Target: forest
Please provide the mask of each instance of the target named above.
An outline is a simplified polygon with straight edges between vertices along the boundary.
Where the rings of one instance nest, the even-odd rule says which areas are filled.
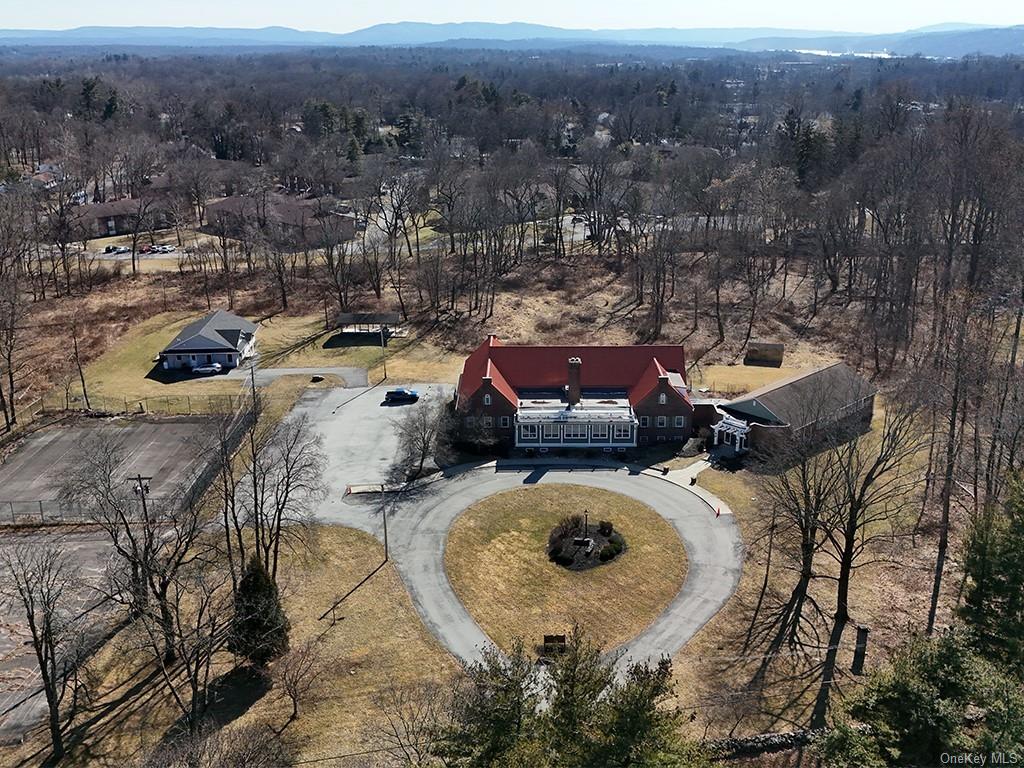
[[[74,342],[71,358],[80,377],[89,354],[79,340],[104,334],[103,316],[53,316],[53,307],[154,279],[142,271],[141,250],[157,230],[171,230],[178,245],[176,269],[163,278],[212,309],[214,301],[256,303],[265,313],[393,310],[446,348],[462,352],[530,300],[556,307],[530,327],[515,327],[522,342],[573,339],[685,344],[693,368],[736,361],[754,338],[778,338],[799,349],[829,352],[861,371],[885,394],[883,424],[872,437],[813,453],[797,445],[785,468],[758,481],[757,496],[768,500],[755,547],[787,575],[746,638],[769,648],[746,693],[754,701],[792,673],[813,691],[806,711],[774,713],[774,722],[825,727],[840,643],[851,621],[849,585],[880,551],[899,564],[902,549],[928,541],[928,561],[920,573],[924,609],[884,674],[847,703],[820,748],[833,765],[925,763],[949,744],[1024,745],[1024,509],[1018,479],[1024,463],[1024,375],[1019,358],[1024,327],[1024,59],[831,58],[779,52],[691,59],[669,49],[621,47],[585,51],[362,49],[264,52],[220,51],[98,53],[90,49],[0,51],[0,412],[7,430],[15,429],[23,406],[61,383],[37,350],[40,317]],[[117,264],[95,250],[83,211],[123,200],[131,257]],[[234,195],[254,201],[244,223],[230,229],[207,208]],[[1008,702],[983,725],[960,716],[996,688]],[[288,227],[271,210],[282,201],[300,201],[312,211],[308,226]],[[778,655],[807,657],[799,672],[766,668]],[[925,739],[918,719],[948,718]]]

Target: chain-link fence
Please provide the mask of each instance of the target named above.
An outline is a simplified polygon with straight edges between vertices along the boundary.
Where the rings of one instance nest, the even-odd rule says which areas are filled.
[[[90,517],[88,510],[78,506],[65,503],[58,499],[48,499],[46,500],[20,501],[0,501],[0,525],[49,525],[89,521]],[[172,499],[161,497],[147,497],[154,505],[172,503]]]
[[[102,401],[90,397],[89,410],[112,413],[158,413],[162,415],[200,415],[233,414],[228,425],[218,428],[216,450],[203,451],[201,464],[185,479],[181,492],[173,496],[146,496],[156,506],[176,506],[180,508],[198,503],[219,470],[216,455],[232,455],[254,420],[251,395],[184,397],[186,411],[176,411],[178,397],[145,398],[133,402],[145,404],[146,411],[120,411],[99,408]],[[3,500],[0,495],[0,525],[40,525],[85,522],[90,519],[90,510],[58,499],[23,500],[17,501]],[[38,422],[48,410],[38,409],[34,417]],[[58,413],[71,411],[62,403]],[[231,410],[218,410],[230,406]],[[198,410],[204,407],[211,410]]]
[[[61,411],[87,411],[97,413],[136,415],[150,414],[168,416],[199,415],[222,415],[236,412],[242,403],[248,400],[249,394],[167,395],[140,397],[124,396],[90,395],[87,399],[79,394],[68,395],[52,394],[40,399],[35,412],[43,414]]]

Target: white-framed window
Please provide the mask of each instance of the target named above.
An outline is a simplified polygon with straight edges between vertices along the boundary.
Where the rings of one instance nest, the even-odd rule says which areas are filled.
[[[666,437],[664,435],[660,435],[657,437],[657,441],[660,442],[664,442],[666,441]]]
[[[471,416],[467,416],[465,419],[465,426],[468,428],[473,428],[475,425],[475,418]]]
[[[483,398],[483,402],[484,406],[490,406],[492,403],[492,398],[490,394],[484,394]]]
[[[524,440],[536,440],[538,436],[538,426],[534,424],[522,424],[520,427],[520,438]]]
[[[649,427],[649,416],[639,416],[639,427]]]
[[[658,399],[659,404],[664,405],[667,403],[667,395],[664,393],[660,393]]]
[[[569,440],[575,439],[582,440],[587,438],[587,425],[583,424],[566,424],[564,428],[564,439]]]
[[[631,437],[632,425],[628,424],[614,424],[614,439],[628,439]]]
[[[503,428],[508,428],[510,425],[510,416],[500,416],[500,426]]]
[[[685,428],[685,417],[678,414],[675,418],[675,428]]]
[[[560,439],[560,425],[554,424],[545,424],[543,427],[543,440],[552,440],[556,441]]]
[[[489,416],[486,416],[481,418],[481,424],[484,429],[489,429],[493,427],[493,418]]]
[[[667,417],[662,415],[657,417],[657,428],[663,428],[667,427]]]
[[[595,441],[600,440],[607,440],[609,433],[609,424],[595,424],[591,426],[591,439]]]

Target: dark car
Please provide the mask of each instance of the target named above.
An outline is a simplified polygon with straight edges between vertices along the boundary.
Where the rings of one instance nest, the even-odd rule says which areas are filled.
[[[420,395],[417,391],[404,388],[388,390],[385,394],[385,403],[409,403],[418,401]]]

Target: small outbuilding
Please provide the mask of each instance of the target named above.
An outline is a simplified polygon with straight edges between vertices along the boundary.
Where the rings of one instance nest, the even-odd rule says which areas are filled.
[[[161,367],[166,370],[187,369],[217,363],[226,368],[234,368],[255,352],[255,335],[258,328],[254,323],[223,310],[218,310],[187,325],[160,354]]]

